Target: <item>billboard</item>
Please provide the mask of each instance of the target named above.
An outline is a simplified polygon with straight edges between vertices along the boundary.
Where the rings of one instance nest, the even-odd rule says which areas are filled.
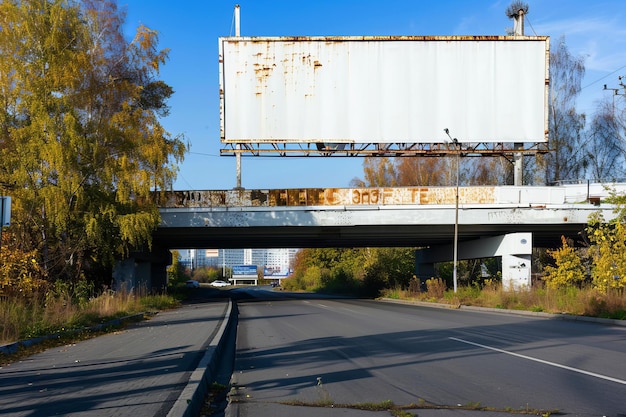
[[[225,143],[441,143],[449,141],[445,128],[461,142],[545,142],[547,138],[549,66],[549,37],[464,36],[430,37],[225,37],[219,39],[221,139]]]
[[[233,266],[232,269],[232,273],[233,277],[236,276],[257,276],[257,266],[255,265],[239,265],[237,266]]]

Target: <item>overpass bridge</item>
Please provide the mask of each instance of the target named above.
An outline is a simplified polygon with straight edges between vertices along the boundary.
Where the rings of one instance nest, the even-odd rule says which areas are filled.
[[[419,247],[416,275],[426,277],[433,272],[433,263],[451,260],[455,226],[458,226],[458,259],[503,256],[503,278],[515,272],[511,282],[530,283],[530,256],[532,247],[559,247],[562,234],[579,242],[590,214],[601,211],[607,221],[615,217],[614,207],[604,201],[612,192],[626,193],[626,183],[580,183],[549,187],[519,186],[445,187],[412,187],[234,190],[177,191],[161,194],[159,203],[162,222],[154,234],[154,248],[151,254],[138,254],[123,267],[118,268],[118,275],[123,279],[145,280],[151,275],[151,287],[165,285],[165,265],[169,262],[168,249],[207,248],[405,247]]]

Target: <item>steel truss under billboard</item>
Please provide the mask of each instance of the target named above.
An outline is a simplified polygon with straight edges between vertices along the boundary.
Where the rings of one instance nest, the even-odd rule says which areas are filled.
[[[458,151],[451,143],[445,128],[462,143],[468,155],[523,153],[545,151],[548,125],[549,37],[456,36],[446,37],[412,37],[220,37],[220,91],[221,141],[229,147],[221,154],[238,154],[296,156],[306,155],[375,156],[435,156]]]

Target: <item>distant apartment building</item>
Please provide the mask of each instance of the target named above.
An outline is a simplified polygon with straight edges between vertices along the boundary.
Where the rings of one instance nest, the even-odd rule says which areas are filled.
[[[265,264],[266,275],[288,276],[292,270],[292,264],[296,254],[299,249],[287,248],[281,249],[268,249],[265,253]]]
[[[229,268],[240,265],[255,265],[262,268],[266,276],[287,276],[291,271],[292,262],[299,249],[288,248],[290,249],[178,249],[180,262],[186,267],[192,269],[204,267]]]

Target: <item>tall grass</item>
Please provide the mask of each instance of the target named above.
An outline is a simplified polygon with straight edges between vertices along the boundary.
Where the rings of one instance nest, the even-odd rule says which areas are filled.
[[[476,285],[458,288],[456,293],[450,290],[441,289],[442,282],[437,280],[429,280],[426,291],[420,292],[413,289],[402,290],[397,288],[385,291],[382,296],[398,299],[407,299],[463,305],[554,313],[562,313],[585,316],[619,319],[626,319],[626,297],[623,292],[615,291],[604,293],[592,288],[586,288],[570,287],[562,289],[551,289],[538,286],[525,291],[512,291],[504,290],[498,282],[488,282],[482,288]]]
[[[166,295],[151,295],[139,293],[120,291],[116,292],[107,292],[83,302],[77,302],[67,295],[55,296],[39,296],[35,295],[27,298],[17,297],[8,297],[0,300],[0,345],[26,339],[103,323],[109,320],[146,311],[160,310],[175,307],[179,303],[174,297]]]

